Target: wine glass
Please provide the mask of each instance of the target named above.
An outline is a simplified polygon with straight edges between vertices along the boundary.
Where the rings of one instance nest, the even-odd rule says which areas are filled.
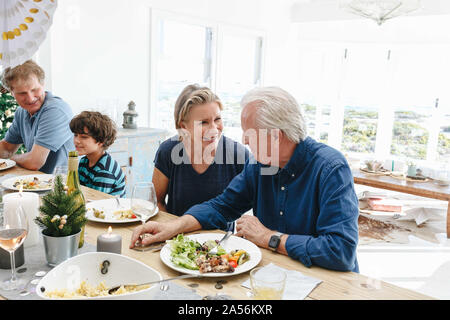
[[[156,192],[154,186],[152,182],[139,182],[134,185],[132,190],[131,205],[131,209],[142,222],[142,224],[145,224],[146,220],[155,214],[158,210]],[[145,236],[145,234],[141,236],[141,241]],[[141,242],[136,246],[143,246]]]
[[[62,181],[65,186],[67,182],[68,168],[68,166],[66,165],[64,166],[56,166],[53,173],[54,176],[53,181],[53,185],[55,182],[57,174],[62,176]]]
[[[9,252],[10,254],[11,268],[12,274],[11,278],[3,281],[0,285],[2,289],[7,291],[19,289],[26,283],[26,280],[17,276],[15,268],[15,260],[14,253],[23,243],[27,235],[29,226],[28,225],[28,221],[25,212],[20,204],[16,211],[3,212],[3,222],[0,226],[0,247]]]

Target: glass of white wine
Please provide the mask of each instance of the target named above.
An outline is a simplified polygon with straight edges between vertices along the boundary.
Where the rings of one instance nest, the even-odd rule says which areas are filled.
[[[12,274],[10,279],[4,280],[0,285],[2,289],[8,291],[20,289],[26,284],[26,280],[17,276],[15,268],[15,260],[14,253],[23,243],[26,238],[28,231],[28,220],[22,206],[19,206],[16,211],[3,212],[3,221],[0,227],[0,247],[9,252],[10,253],[11,269]]]
[[[154,186],[152,182],[139,182],[134,185],[132,190],[131,205],[131,209],[136,216],[141,220],[143,224],[158,211],[156,192]],[[142,241],[135,245],[142,248]],[[141,241],[145,236],[146,235],[141,235]]]
[[[258,300],[281,300],[282,298],[286,282],[286,278],[287,276],[285,272],[281,270],[274,272],[273,271],[264,269],[264,267],[258,267],[251,270],[250,275],[250,283],[252,289],[253,299]]]

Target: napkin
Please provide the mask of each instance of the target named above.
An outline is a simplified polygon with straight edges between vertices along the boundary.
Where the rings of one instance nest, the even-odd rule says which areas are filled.
[[[280,270],[284,271],[287,275],[285,289],[283,295],[282,300],[302,300],[306,298],[322,281],[318,279],[304,275],[298,271],[285,269],[278,266],[272,263],[271,263],[262,268],[265,274],[280,272]],[[251,289],[250,283],[250,279],[249,279],[240,284],[244,287]]]
[[[155,295],[154,300],[200,300],[203,298],[195,292],[195,290],[177,284],[171,281],[165,283],[169,287],[165,290],[158,290]]]
[[[405,211],[405,216],[399,218],[396,220],[407,220],[405,221],[411,220],[415,221],[417,226],[418,226],[430,219],[437,218],[441,218],[441,215],[439,213],[441,210],[434,208],[416,207],[418,208],[413,208],[406,210]]]

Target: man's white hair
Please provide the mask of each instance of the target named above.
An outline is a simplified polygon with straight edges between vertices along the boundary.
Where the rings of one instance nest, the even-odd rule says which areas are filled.
[[[241,109],[251,103],[255,103],[257,107],[256,120],[256,126],[260,129],[280,129],[291,142],[298,143],[304,140],[307,136],[306,125],[299,106],[294,97],[284,90],[278,87],[258,87],[251,90],[245,94],[241,101]]]

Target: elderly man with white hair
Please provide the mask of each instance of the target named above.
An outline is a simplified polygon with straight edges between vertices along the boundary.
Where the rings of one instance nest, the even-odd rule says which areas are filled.
[[[265,87],[252,89],[242,99],[241,125],[244,132],[243,142],[249,146],[255,159],[250,159],[241,173],[233,179],[221,195],[206,202],[194,206],[187,210],[183,216],[172,222],[166,223],[149,222],[135,229],[130,246],[132,248],[142,233],[151,234],[143,240],[145,244],[166,240],[180,233],[203,229],[223,229],[228,221],[238,219],[236,223],[236,235],[244,237],[261,247],[271,249],[276,252],[287,255],[308,267],[315,265],[333,270],[359,272],[356,254],[358,239],[358,200],[354,190],[352,174],[345,157],[338,151],[307,136],[305,123],[296,100],[287,92],[277,87]],[[253,216],[243,214],[253,208]]]

